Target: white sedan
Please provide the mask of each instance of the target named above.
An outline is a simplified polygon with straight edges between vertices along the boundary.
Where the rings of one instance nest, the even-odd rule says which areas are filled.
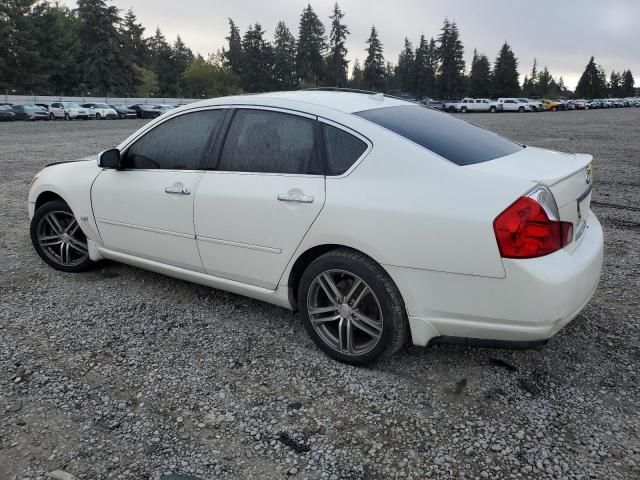
[[[306,329],[318,346],[336,360],[361,365],[400,350],[408,341],[423,347],[434,339],[527,345],[549,339],[578,314],[589,301],[599,281],[603,255],[603,230],[591,209],[591,155],[561,153],[521,145],[447,114],[382,95],[332,91],[300,91],[212,99],[174,109],[142,127],[117,147],[81,161],[50,165],[34,176],[28,197],[32,243],[44,262],[67,273],[83,271],[105,258],[299,310]]]

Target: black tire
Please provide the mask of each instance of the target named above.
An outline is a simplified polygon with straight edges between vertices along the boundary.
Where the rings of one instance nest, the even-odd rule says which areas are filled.
[[[409,337],[409,325],[404,305],[399,291],[394,283],[381,266],[364,254],[347,248],[339,248],[323,255],[310,264],[302,275],[298,288],[298,303],[303,323],[308,333],[316,345],[332,358],[341,362],[354,365],[366,365],[398,352],[405,346]],[[339,351],[323,339],[311,322],[308,305],[308,301],[313,294],[312,286],[321,274],[337,271],[339,275],[352,275],[360,279],[364,285],[368,286],[373,295],[369,296],[370,303],[374,301],[381,313],[381,333],[369,350],[356,354],[347,354]],[[340,283],[335,283],[339,288],[350,290],[349,284],[340,287]],[[346,297],[343,306],[347,304],[348,297],[347,291],[340,291]],[[354,306],[354,312],[363,312],[363,310]]]
[[[102,118],[101,114],[99,112],[97,113],[96,114],[96,118],[97,120],[101,120]]]
[[[491,106],[490,108],[490,112],[492,113],[496,113],[497,110],[495,106]]]
[[[461,113],[467,113],[467,107],[461,107]]]
[[[64,118],[66,121],[70,121],[71,119],[70,115],[67,113],[65,113]]]
[[[50,120],[54,121],[56,118],[54,114],[55,113],[50,113],[49,116]]]
[[[525,108],[521,106],[521,107],[518,108],[518,112],[521,113],[525,112]]]
[[[57,270],[68,272],[82,272],[91,268],[94,263],[89,257],[75,253],[77,257],[77,262],[66,265],[56,260],[49,254],[45,250],[41,243],[39,235],[39,230],[44,227],[47,220],[44,218],[51,213],[66,213],[65,217],[68,219],[74,219],[78,225],[75,233],[70,236],[76,239],[82,241],[86,244],[86,237],[79,227],[79,223],[75,218],[69,206],[63,200],[52,200],[42,205],[36,210],[30,226],[30,234],[33,246],[38,254],[48,265]],[[77,252],[77,249],[67,248],[67,257],[70,251]],[[62,246],[60,252],[62,255]]]

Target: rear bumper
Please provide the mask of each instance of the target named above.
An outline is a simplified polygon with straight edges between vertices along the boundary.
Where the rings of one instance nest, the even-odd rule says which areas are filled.
[[[553,336],[580,313],[591,298],[599,282],[603,258],[603,230],[596,216],[591,211],[582,243],[571,253],[564,250],[537,259],[517,260],[503,259],[506,276],[503,279],[385,266],[400,289],[407,308],[414,344],[425,346],[433,337],[446,336],[524,342],[544,340]]]

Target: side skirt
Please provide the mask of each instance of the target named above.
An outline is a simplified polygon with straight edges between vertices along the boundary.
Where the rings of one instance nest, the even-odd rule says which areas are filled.
[[[106,249],[102,247],[96,246],[96,251],[104,258],[166,275],[172,277],[210,287],[245,296],[292,310],[292,306],[289,301],[288,290],[287,286],[279,285],[276,291],[227,279],[189,270],[126,254]]]

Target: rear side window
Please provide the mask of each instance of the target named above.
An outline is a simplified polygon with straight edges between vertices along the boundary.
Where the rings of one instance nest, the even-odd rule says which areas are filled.
[[[247,109],[241,109],[236,111],[229,129],[217,169],[221,171],[297,174],[321,174],[316,148],[315,121],[308,118],[274,111]]]
[[[484,129],[445,113],[415,105],[380,108],[358,112],[356,115],[371,121],[404,137],[458,165],[467,165],[479,163],[491,160],[515,153],[521,150],[522,146]]]
[[[322,127],[328,165],[328,175],[340,175],[346,172],[358,159],[367,150],[367,144],[354,136],[340,129],[323,123]]]
[[[124,167],[130,169],[156,169],[189,170],[202,169],[204,156],[210,141],[212,133],[216,132],[222,121],[225,110],[208,110],[186,114],[170,119],[154,128],[137,141],[127,150],[124,160]]]

